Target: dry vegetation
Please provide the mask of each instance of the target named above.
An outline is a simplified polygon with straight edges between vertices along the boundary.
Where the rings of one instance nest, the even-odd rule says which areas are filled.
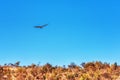
[[[99,62],[97,61],[98,62],[93,62],[83,63],[79,66],[73,63],[72,63],[66,67],[64,65],[63,67],[59,66],[52,66],[52,65],[48,63],[42,66],[33,64],[29,66],[19,66],[19,62],[17,62],[14,64],[6,64],[2,66],[0,66],[0,80],[120,80],[119,78],[120,74],[120,66],[117,65],[117,63],[111,64]]]

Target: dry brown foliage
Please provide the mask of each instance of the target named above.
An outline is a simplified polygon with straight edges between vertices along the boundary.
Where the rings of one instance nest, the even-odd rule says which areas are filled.
[[[73,63],[72,63],[67,67],[63,66],[65,67],[57,66],[52,66],[52,65],[48,63],[42,66],[37,65],[33,64],[29,66],[19,66],[19,62],[14,63],[16,64],[11,64],[0,66],[0,80],[120,80],[119,77],[120,79],[120,66],[117,65],[117,63],[111,64],[111,65],[107,63],[104,63],[98,61],[94,62],[82,63],[82,66],[79,66]]]

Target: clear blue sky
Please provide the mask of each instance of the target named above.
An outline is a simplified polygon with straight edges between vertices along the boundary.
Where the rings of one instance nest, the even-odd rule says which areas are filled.
[[[116,63],[120,64],[120,1],[118,0],[0,0],[0,64],[9,63],[15,63],[16,61],[20,61],[22,66],[23,65],[27,65],[40,62],[42,64],[44,64],[48,62],[54,65],[66,65],[72,62],[74,62],[79,65],[83,62],[98,61],[106,62],[111,63],[118,62]],[[37,29],[33,26],[45,24],[46,23],[50,24],[48,26],[42,29]]]

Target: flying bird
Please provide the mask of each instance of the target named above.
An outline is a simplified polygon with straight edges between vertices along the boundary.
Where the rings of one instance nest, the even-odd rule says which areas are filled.
[[[35,26],[35,28],[42,28],[47,26],[49,24],[45,24],[40,26]]]

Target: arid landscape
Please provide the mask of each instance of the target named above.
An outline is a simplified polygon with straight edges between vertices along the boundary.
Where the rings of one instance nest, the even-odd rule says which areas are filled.
[[[115,63],[111,64],[104,62],[105,63],[98,61],[94,62],[92,62],[84,63],[84,62],[79,65],[77,65],[74,63],[72,63],[67,66],[63,65],[64,66],[52,66],[51,64],[47,63],[45,65],[33,64],[26,66],[20,66],[20,62],[17,62],[13,64],[12,63],[8,64],[1,65],[0,68],[0,80],[120,80],[119,78],[120,74],[120,66]]]
[[[0,80],[120,80],[120,0],[0,0]]]

